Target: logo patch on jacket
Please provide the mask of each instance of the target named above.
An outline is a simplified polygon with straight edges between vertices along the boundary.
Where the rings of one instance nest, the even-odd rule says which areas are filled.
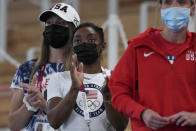
[[[172,55],[167,55],[166,57],[173,66],[174,61],[176,58],[176,56]]]
[[[189,50],[188,52],[187,50],[186,57],[186,61],[196,61],[196,51]]]
[[[146,53],[145,51],[144,56],[144,57],[148,57],[156,52],[152,51],[152,52]]]

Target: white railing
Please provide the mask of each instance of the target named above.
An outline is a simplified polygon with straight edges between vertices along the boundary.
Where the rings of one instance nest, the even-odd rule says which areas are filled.
[[[151,6],[155,7],[156,5],[157,7],[157,2],[150,1],[147,1],[143,2],[140,6],[140,15],[139,19],[140,17],[139,23],[140,21],[139,27],[139,31],[140,33],[145,31],[147,29],[148,25],[148,8]]]
[[[11,64],[14,65],[17,69],[20,65],[21,64],[17,61],[4,51],[2,49],[0,52],[0,56],[4,58],[6,60]]]
[[[108,18],[101,27],[105,30],[106,27],[108,27],[108,68],[110,69],[114,69],[118,61],[118,50],[119,36],[118,38],[119,32],[125,49],[127,48],[127,40],[126,35],[123,28],[123,24],[121,23],[120,18],[119,18],[117,13],[118,11],[118,0],[108,0],[109,4],[108,3],[109,7]]]
[[[19,67],[20,63],[18,62],[13,58],[6,52],[7,34],[7,9],[8,1],[6,0],[0,0],[0,62],[2,62],[6,60],[17,68]]]
[[[10,129],[8,128],[0,128],[0,131],[10,131]]]
[[[7,39],[6,41],[7,33],[7,4],[8,4],[7,0],[0,0],[0,52],[5,51],[6,51],[6,45]],[[4,60],[3,56],[0,56],[0,62]]]
[[[26,60],[31,60],[35,58],[35,52],[40,52],[40,48],[38,47],[31,47],[33,48],[29,48],[27,51],[26,56]]]

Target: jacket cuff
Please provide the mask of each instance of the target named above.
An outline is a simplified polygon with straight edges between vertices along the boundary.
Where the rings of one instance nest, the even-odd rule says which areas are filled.
[[[135,111],[132,115],[132,118],[134,118],[138,120],[143,121],[141,115],[142,117],[142,113],[148,108],[142,106],[138,106],[140,107],[137,107]]]

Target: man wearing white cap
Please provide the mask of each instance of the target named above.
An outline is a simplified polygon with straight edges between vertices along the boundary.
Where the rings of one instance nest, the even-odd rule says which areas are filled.
[[[50,80],[48,76],[52,74],[57,72],[61,72],[65,70],[70,70],[72,51],[72,44],[71,40],[73,31],[80,23],[80,19],[78,14],[73,7],[67,4],[63,3],[57,3],[48,10],[44,11],[39,17],[40,21],[45,22],[45,29],[43,33],[43,42],[41,46],[41,54],[39,58],[35,60],[26,61],[20,66],[16,73],[14,77],[10,88],[14,91],[13,92],[11,103],[11,107],[9,115],[9,129],[18,131],[22,129],[30,131],[45,130],[43,131],[54,130],[50,126],[47,119],[46,110],[47,105],[46,101],[47,95],[47,85]]]

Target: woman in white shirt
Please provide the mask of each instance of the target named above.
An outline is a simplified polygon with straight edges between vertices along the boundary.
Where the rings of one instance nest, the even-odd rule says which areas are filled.
[[[106,83],[107,79],[106,76],[110,76],[110,71],[101,67],[101,62],[102,52],[105,47],[103,29],[91,23],[83,23],[74,31],[73,40],[74,56],[73,54],[72,70],[59,73],[55,74],[50,77],[50,81],[48,87],[48,95],[47,99],[48,103],[48,113],[47,115],[49,122],[53,128],[59,128],[64,131],[68,131],[72,130],[77,131],[111,131],[115,130],[122,131],[126,128],[128,121],[127,117],[124,116],[116,111],[112,106],[110,102],[110,94]]]

